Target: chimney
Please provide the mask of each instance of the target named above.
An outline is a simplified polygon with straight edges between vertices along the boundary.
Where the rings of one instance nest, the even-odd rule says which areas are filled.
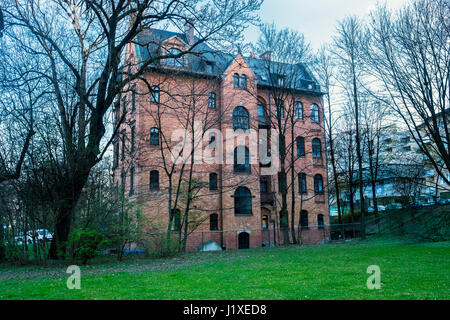
[[[185,23],[184,28],[185,34],[188,44],[192,46],[194,43],[194,24],[193,19],[188,19]]]
[[[271,56],[272,52],[271,51],[268,51],[264,52],[261,56],[260,54],[260,58],[264,60],[269,61],[271,60]]]

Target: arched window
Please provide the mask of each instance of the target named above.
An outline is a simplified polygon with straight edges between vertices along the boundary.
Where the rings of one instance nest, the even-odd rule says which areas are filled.
[[[154,127],[150,129],[150,145],[159,145],[159,129],[155,127]]]
[[[159,190],[159,172],[156,170],[152,170],[150,173],[150,181],[149,186],[151,190]]]
[[[324,229],[324,215],[320,214],[317,217],[318,230],[319,229]]]
[[[267,215],[263,215],[262,218],[262,228],[264,229],[268,229],[269,227],[269,222],[268,217]]]
[[[316,104],[312,104],[310,108],[310,114],[311,112],[310,119],[311,117],[311,122],[318,123],[320,123],[319,108]]]
[[[242,107],[243,106],[239,106],[234,109],[233,114],[233,129],[236,130],[238,129],[247,130],[249,129],[249,114],[246,108]]]
[[[218,229],[218,215],[214,213],[210,215],[210,231],[217,231]]]
[[[319,174],[318,174],[314,176],[314,190],[316,194],[322,194],[323,192],[323,179],[321,175]]]
[[[302,210],[300,214],[300,225],[301,229],[308,229],[308,212],[306,210]]]
[[[209,176],[209,190],[217,190],[217,174],[215,173],[210,173]]]
[[[240,74],[240,88],[247,88],[247,79],[246,75],[242,74],[241,76]]]
[[[234,200],[235,214],[238,215],[251,215],[252,213],[252,197],[251,193],[249,189],[245,187],[238,187],[235,192],[234,195]]]
[[[298,137],[296,138],[297,156],[300,157],[305,156],[305,145],[304,138],[302,137]]]
[[[321,158],[321,141],[317,138],[316,138],[312,140],[312,152],[313,158]]]
[[[235,73],[233,76],[234,86],[234,88],[239,88],[239,74]]]
[[[307,194],[307,189],[306,174],[304,173],[299,173],[298,175],[299,193]]]
[[[176,57],[166,58],[166,65],[169,66],[178,67],[182,67],[183,65],[182,61],[182,57],[174,58]],[[172,48],[168,50],[168,55],[173,56],[179,55],[182,52],[178,49],[176,48]]]
[[[249,173],[251,172],[250,161],[249,149],[247,147],[243,146],[239,146],[234,149],[234,172],[244,172]]]
[[[303,106],[301,102],[297,101],[293,104],[295,104],[295,116],[297,120],[303,120]]]

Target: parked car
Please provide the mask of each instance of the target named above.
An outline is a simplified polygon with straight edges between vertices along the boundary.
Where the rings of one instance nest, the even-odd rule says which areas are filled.
[[[402,205],[399,203],[390,203],[385,206],[386,210],[395,210],[402,209]]]
[[[46,229],[40,229],[36,230],[37,237],[35,238],[39,241],[41,241],[45,239],[47,241],[52,241],[53,237],[52,233]]]
[[[423,201],[419,200],[417,200],[412,202],[411,201],[410,206],[414,208],[423,207],[424,205]]]
[[[35,241],[43,241],[44,239],[47,241],[51,241],[53,238],[53,234],[49,231],[46,229],[38,229],[34,231],[28,231],[26,237],[26,242],[30,245],[33,241],[33,233]],[[23,243],[24,237],[22,232],[20,232],[18,236],[14,237],[17,245],[22,245]]]
[[[450,204],[450,199],[446,198],[441,198],[436,202],[441,205]]]
[[[378,212],[384,211],[386,210],[385,206],[379,205],[377,206]],[[369,213],[373,213],[375,211],[373,206],[369,206],[371,207],[368,207],[368,211]]]

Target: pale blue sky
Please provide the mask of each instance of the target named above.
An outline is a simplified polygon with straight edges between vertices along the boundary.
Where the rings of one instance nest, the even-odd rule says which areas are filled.
[[[318,49],[322,43],[330,42],[335,29],[337,21],[348,15],[357,15],[362,16],[375,7],[377,0],[265,0],[260,11],[262,22],[275,23],[279,29],[288,27],[303,33],[305,37],[311,44],[313,49]],[[255,42],[258,37],[258,30],[255,28],[249,28],[246,33],[246,39],[251,42]],[[386,0],[388,6],[395,9],[400,7],[408,1],[406,0]]]

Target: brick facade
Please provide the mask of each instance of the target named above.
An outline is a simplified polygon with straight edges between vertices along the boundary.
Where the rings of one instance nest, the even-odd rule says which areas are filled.
[[[266,227],[276,229],[275,237],[278,244],[282,241],[278,225],[281,195],[278,191],[277,173],[267,177],[269,191],[261,194],[259,157],[246,139],[245,145],[250,148],[251,173],[235,173],[233,164],[225,161],[234,157],[226,147],[227,137],[226,132],[233,129],[233,109],[238,106],[244,106],[249,114],[250,129],[259,129],[258,101],[273,109],[274,104],[267,88],[259,87],[257,77],[245,58],[237,54],[220,76],[212,77],[186,73],[150,71],[145,75],[145,81],[138,81],[130,86],[130,91],[124,94],[115,114],[117,120],[125,110],[126,117],[115,145],[114,181],[120,186],[123,174],[125,178],[124,187],[128,194],[130,190],[131,171],[134,171],[133,188],[130,197],[141,204],[145,217],[161,231],[167,230],[168,215],[169,181],[163,166],[161,140],[158,145],[150,145],[150,128],[160,128],[160,137],[173,149],[180,141],[172,138],[172,132],[190,126],[186,120],[194,116],[208,129],[220,130],[224,141],[216,141],[218,148],[210,150],[208,144],[209,130],[205,133],[201,149],[215,156],[219,146],[223,151],[223,165],[215,163],[197,163],[193,165],[193,176],[196,181],[203,181],[206,185],[201,188],[191,206],[193,219],[199,223],[194,232],[189,235],[186,250],[195,250],[200,243],[212,240],[227,249],[237,249],[240,237],[245,244],[245,232],[249,233],[249,246],[253,248],[274,242],[273,230],[261,230]],[[308,213],[308,229],[302,229],[302,243],[317,243],[329,237],[329,228],[319,229],[317,217],[322,213],[325,227],[329,225],[326,163],[325,162],[323,120],[320,94],[309,94],[306,90],[294,98],[303,104],[304,120],[297,120],[294,126],[294,137],[287,133],[287,146],[298,136],[305,136],[305,156],[295,160],[295,195],[296,199],[295,226],[300,226],[300,198],[308,198],[301,205]],[[238,186],[244,186],[251,191],[251,215],[235,215],[234,194]],[[322,157],[313,161],[311,143],[313,138],[318,138],[322,143]],[[307,193],[303,196],[299,193],[297,175],[299,171],[307,174]],[[311,123],[309,115],[311,104],[319,105],[321,123]],[[315,195],[313,178],[317,173],[323,177],[323,194]],[[159,171],[159,190],[150,189],[150,173],[153,169]],[[243,88],[234,88],[234,74],[245,75],[247,86]],[[148,90],[149,85],[159,87],[159,103],[152,102]],[[217,173],[217,190],[208,190],[209,173]],[[218,231],[210,231],[210,217],[213,213],[218,215]],[[176,36],[171,38],[167,45],[178,47],[187,45]],[[172,178],[176,189],[182,165],[177,164]],[[132,44],[127,51],[127,59],[137,59],[136,47]],[[208,107],[208,97],[212,91],[216,96],[216,105],[214,109]],[[291,191],[288,190],[288,214],[291,221]],[[268,216],[268,225],[263,225],[262,216]],[[167,160],[170,155],[169,149],[163,148]],[[185,168],[183,181],[187,179],[188,164]],[[287,185],[291,184],[290,172]],[[269,203],[272,197],[276,198],[274,202]],[[186,57],[183,63],[190,58]]]

